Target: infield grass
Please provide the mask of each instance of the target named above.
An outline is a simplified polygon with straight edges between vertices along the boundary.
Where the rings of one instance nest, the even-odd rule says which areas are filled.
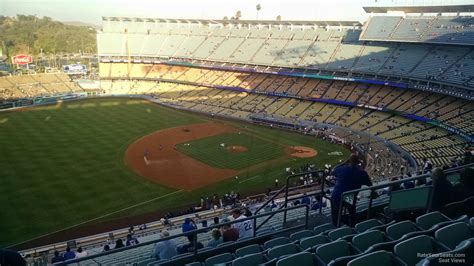
[[[4,247],[101,217],[102,221],[160,210],[199,204],[199,196],[232,191],[244,193],[272,186],[274,178],[285,178],[284,168],[288,166],[296,168],[300,165],[308,163],[322,164],[327,163],[334,164],[348,155],[347,150],[314,138],[284,131],[235,122],[229,122],[232,126],[239,127],[244,134],[266,139],[252,144],[245,142],[241,145],[273,152],[255,153],[255,160],[260,162],[279,157],[280,150],[271,142],[314,147],[321,155],[307,159],[274,159],[249,168],[237,179],[229,179],[192,192],[178,191],[147,180],[137,175],[124,165],[123,155],[129,144],[141,137],[157,130],[190,124],[207,122],[210,118],[167,108],[142,100],[122,98],[103,98],[76,101],[50,106],[35,107],[27,110],[0,113],[0,247]],[[161,199],[131,209],[108,216],[103,215],[157,198]],[[331,151],[342,151],[344,156],[327,156]],[[247,163],[243,157],[241,163],[234,166],[241,169]],[[211,155],[207,160],[213,161]],[[217,155],[216,162],[221,158]]]
[[[230,134],[224,134],[201,139],[176,145],[177,150],[194,158],[208,165],[219,168],[230,169],[241,169],[273,159],[284,155],[284,148],[280,145],[269,142],[263,139],[257,138],[254,135],[242,133],[232,133]],[[234,153],[225,148],[232,146],[241,146],[247,148],[247,151],[239,153]]]

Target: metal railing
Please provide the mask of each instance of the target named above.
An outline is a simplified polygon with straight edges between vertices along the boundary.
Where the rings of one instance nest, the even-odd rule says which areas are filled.
[[[317,170],[313,171],[305,172],[287,176],[286,180],[285,185],[277,191],[263,204],[256,210],[255,210],[254,214],[258,214],[261,210],[267,207],[280,195],[284,192],[284,201],[278,210],[284,209],[288,208],[289,196],[290,189],[297,189],[305,187],[290,187],[290,181],[297,178],[311,174],[316,180],[315,182],[320,183],[319,189],[317,189],[311,193],[306,193],[303,195],[296,196],[291,198],[291,200],[295,200],[300,199],[304,197],[317,196],[326,197],[325,192],[325,183],[334,184],[326,179],[326,176],[324,170]],[[267,217],[265,221],[260,225],[256,226],[256,231],[274,216]],[[285,211],[283,221],[285,225],[287,221],[287,211]],[[319,213],[322,214],[322,203],[319,208]]]
[[[371,212],[373,208],[373,202],[376,197],[375,196],[376,190],[398,186],[406,182],[413,181],[413,182],[420,179],[426,179],[431,177],[431,173],[428,173],[417,176],[409,178],[403,178],[403,176],[395,176],[400,179],[398,180],[378,185],[361,188],[344,192],[341,196],[341,199],[338,208],[337,224],[338,228],[341,224],[341,219],[343,214],[344,208],[344,203],[351,205],[351,209],[352,208],[356,209],[358,199],[358,195],[360,192],[369,191],[369,200],[367,208],[367,213],[366,217],[368,220],[371,216]],[[460,172],[462,169],[467,168],[474,167],[474,163],[469,164],[453,168],[448,169],[443,172],[447,175]],[[352,202],[347,202],[345,199],[348,198],[352,198]]]
[[[123,247],[124,248],[113,249],[102,253],[96,254],[81,258],[69,260],[64,262],[53,264],[56,265],[68,265],[82,262],[87,264],[87,261],[99,264],[101,263],[97,261],[98,258],[110,256],[114,254],[155,244],[164,241],[174,239],[181,237],[186,237],[190,235],[194,235],[192,245],[193,243],[193,256],[197,255],[199,253],[197,235],[203,233],[209,233],[209,231],[215,228],[219,228],[226,225],[231,225],[235,223],[241,223],[247,221],[252,221],[253,225],[253,237],[257,237],[257,230],[255,227],[258,219],[284,212],[301,209],[304,209],[305,223],[285,228],[276,232],[270,232],[264,236],[271,236],[288,232],[300,229],[307,229],[308,227],[309,206],[305,205],[299,205],[297,206],[289,207],[287,208],[256,215],[249,217],[215,225],[210,226],[171,236],[159,239],[143,242],[136,245]],[[246,238],[241,241],[250,240],[253,238]],[[205,252],[211,251],[206,248]],[[214,250],[218,251],[219,247]]]

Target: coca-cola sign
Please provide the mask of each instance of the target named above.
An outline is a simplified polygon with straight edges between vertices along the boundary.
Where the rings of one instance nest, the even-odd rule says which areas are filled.
[[[33,62],[33,60],[31,56],[25,55],[17,55],[12,58],[12,63],[14,64],[25,65]]]

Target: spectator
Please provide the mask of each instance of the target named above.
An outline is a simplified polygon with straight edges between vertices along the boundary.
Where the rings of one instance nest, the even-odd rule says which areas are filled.
[[[253,215],[251,211],[250,212],[249,208],[245,208],[245,213],[243,214],[247,217],[251,217]]]
[[[449,198],[452,191],[452,184],[447,180],[443,170],[439,168],[435,168],[432,172],[431,176],[433,184],[433,195],[431,207],[432,210],[439,210],[444,207],[445,204],[449,202]]]
[[[223,240],[223,242],[236,241],[239,239],[239,231],[235,228],[234,228],[229,225],[223,225],[221,229],[222,236]],[[226,223],[230,221],[227,219],[225,219],[221,222]]]
[[[271,208],[274,209],[278,207],[278,205],[274,202],[276,201],[272,200]]]
[[[82,247],[79,247],[76,252],[76,258],[80,258],[85,257],[87,256],[87,252],[85,251],[83,251]]]
[[[431,171],[433,167],[433,165],[429,159],[424,158],[423,161],[423,174],[425,174]]]
[[[116,249],[124,247],[123,240],[121,239],[117,239],[116,242],[114,249]]]
[[[107,244],[106,244],[103,249],[103,252],[106,252],[110,250],[110,246]]]
[[[178,247],[177,250],[179,254],[182,254],[190,252],[194,252],[194,245],[195,235],[191,234],[187,236],[189,243],[185,245]],[[197,241],[196,244],[196,248],[199,249],[203,248],[204,247],[203,244]]]
[[[57,250],[55,251],[54,252],[54,256],[51,261],[52,264],[59,262],[65,261],[64,260],[64,259],[62,255],[60,255],[60,254]]]
[[[130,234],[127,235],[126,246],[130,246],[138,244],[140,242],[137,240],[138,239],[134,237]]]
[[[311,204],[311,200],[307,195],[305,192],[304,195],[301,201],[301,205],[302,204],[310,205]]]
[[[218,225],[219,223],[219,216],[218,218],[217,216],[213,218],[214,224],[214,225]]]
[[[185,218],[184,222],[182,226],[182,232],[184,233],[190,231],[195,230],[197,229],[196,225],[192,219],[190,218]]]
[[[178,254],[177,249],[177,245],[174,239],[168,239],[170,240],[166,240],[158,242],[155,245],[153,253],[153,257],[158,260],[164,260],[169,259]],[[161,239],[169,237],[169,233],[167,230],[163,230],[160,235]]]
[[[352,154],[348,162],[348,165],[340,166],[334,170],[334,174],[336,178],[336,184],[331,195],[331,211],[333,224],[337,226],[338,212],[341,201],[341,198],[343,193],[350,190],[359,189],[362,185],[371,186],[372,184],[369,177],[367,173],[363,168],[363,165],[359,167],[359,159],[356,154]],[[342,200],[343,207],[348,209],[349,213],[349,220],[348,222],[350,226],[355,226],[356,211],[354,207],[350,204],[346,204],[346,202]]]
[[[67,246],[66,251],[63,256],[65,261],[66,260],[74,259],[76,256],[75,252],[71,251],[70,247],[68,247]]]
[[[208,247],[210,247],[214,248],[218,245],[222,243],[223,243],[222,235],[220,231],[221,230],[215,229],[214,228],[211,232],[212,239],[208,242]]]
[[[452,193],[451,202],[460,201],[461,201],[469,197],[470,197],[474,196],[474,169],[472,168],[466,168],[461,171],[459,183],[453,186]]]
[[[415,186],[422,186],[427,184],[426,179],[425,177],[421,177],[417,179],[416,180]]]
[[[402,187],[405,189],[410,189],[415,187],[415,183],[412,181],[406,181],[402,183]],[[407,173],[405,178],[411,178],[411,173]]]
[[[239,239],[240,239],[253,236],[253,228],[252,221],[250,220],[245,220],[247,221],[237,222],[239,223],[234,223],[233,226],[235,228],[239,231]],[[232,212],[232,216],[235,220],[239,220],[247,218],[245,215],[243,215],[240,209],[234,209]]]
[[[312,204],[311,210],[318,210],[322,207],[326,207],[326,203],[323,199],[321,195],[318,195],[315,197],[316,201],[313,205]]]
[[[133,235],[134,233],[134,227],[135,226],[131,225],[128,230],[129,234]]]

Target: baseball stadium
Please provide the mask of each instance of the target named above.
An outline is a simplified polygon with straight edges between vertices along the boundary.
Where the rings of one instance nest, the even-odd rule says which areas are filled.
[[[474,4],[364,6],[368,19],[363,21],[272,20],[156,18],[104,16],[96,37],[97,77],[86,80],[63,72],[8,75],[0,79],[0,265],[295,265],[473,265],[474,259]]]

